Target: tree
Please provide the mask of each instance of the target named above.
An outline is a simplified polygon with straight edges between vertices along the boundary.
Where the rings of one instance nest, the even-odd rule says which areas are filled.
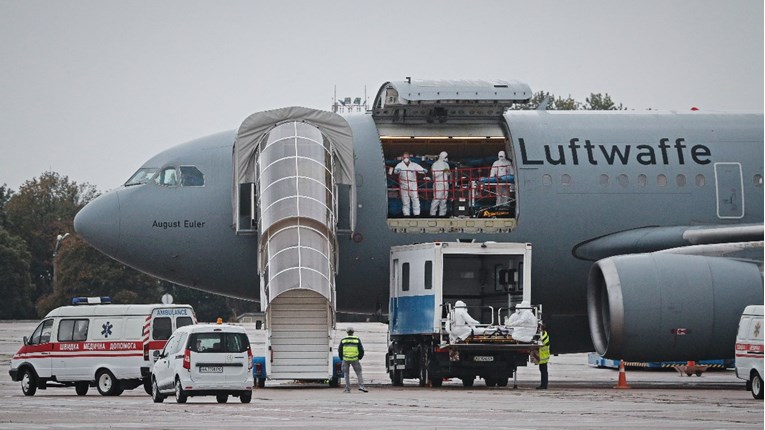
[[[9,189],[5,183],[0,188],[0,227],[7,228],[8,224],[8,219],[5,207],[7,203],[10,199],[13,194],[13,190]]]
[[[108,257],[91,247],[76,235],[72,235],[68,240],[62,243],[55,260],[57,276],[53,291],[38,302],[37,311],[40,317],[58,306],[70,304],[73,297],[93,297],[108,296],[112,298],[113,303],[159,303],[161,295],[158,280],[128,267]]]
[[[599,93],[591,93],[590,97],[586,98],[585,104],[582,109],[589,110],[626,110],[621,103],[617,106],[615,104],[607,93],[603,94]]]
[[[29,318],[34,316],[34,309],[32,301],[32,286],[29,273],[31,256],[23,240],[8,233],[4,228],[0,225],[0,297],[4,298],[0,302],[0,319],[14,319]]]
[[[205,322],[215,322],[219,316],[225,321],[232,321],[235,317],[233,309],[229,304],[226,297],[212,293],[181,286],[168,282],[162,281],[162,288],[165,292],[172,295],[174,303],[191,305],[194,309],[198,321]]]
[[[25,182],[15,194],[11,195],[4,207],[7,218],[7,228],[10,233],[20,237],[25,241],[31,255],[30,277],[34,286],[33,301],[52,292],[52,256],[57,235],[73,231],[73,220],[76,212],[97,195],[96,188],[88,184],[78,184],[55,172],[45,172],[39,177]]]

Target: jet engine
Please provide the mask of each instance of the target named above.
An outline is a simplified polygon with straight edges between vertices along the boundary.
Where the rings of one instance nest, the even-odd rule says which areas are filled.
[[[590,270],[587,296],[590,331],[595,350],[604,357],[634,361],[657,361],[733,358],[738,319],[746,305],[763,303],[763,280],[760,266],[754,263],[726,258],[662,253],[649,253],[615,256],[597,261]]]

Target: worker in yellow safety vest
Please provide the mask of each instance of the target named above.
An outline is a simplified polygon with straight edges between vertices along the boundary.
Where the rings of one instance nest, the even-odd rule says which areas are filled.
[[[364,355],[364,350],[360,339],[354,335],[354,329],[350,327],[346,330],[348,335],[340,341],[338,351],[339,357],[342,361],[342,370],[344,374],[345,386],[345,393],[350,393],[350,367],[352,366],[356,374],[358,381],[358,390],[366,393],[368,391],[364,385],[362,373],[362,367],[360,361]]]
[[[540,340],[541,340],[541,345],[539,349],[539,355],[538,362],[541,378],[540,384],[536,389],[548,389],[548,364],[550,356],[550,341],[548,332],[547,332],[544,324],[541,324],[541,328],[542,332]]]

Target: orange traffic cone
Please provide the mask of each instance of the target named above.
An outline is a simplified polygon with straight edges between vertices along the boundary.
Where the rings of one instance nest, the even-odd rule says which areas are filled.
[[[624,361],[620,360],[619,374],[618,383],[614,388],[621,389],[626,389],[631,388],[627,385],[625,368]]]

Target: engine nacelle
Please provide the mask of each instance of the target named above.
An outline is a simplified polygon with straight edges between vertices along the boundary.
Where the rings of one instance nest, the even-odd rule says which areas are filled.
[[[763,303],[763,281],[760,269],[756,264],[723,258],[662,253],[651,253],[610,257],[597,261],[590,270],[588,285],[588,314],[591,335],[596,351],[605,357],[633,361],[657,361],[733,358],[738,320],[746,305]]]

